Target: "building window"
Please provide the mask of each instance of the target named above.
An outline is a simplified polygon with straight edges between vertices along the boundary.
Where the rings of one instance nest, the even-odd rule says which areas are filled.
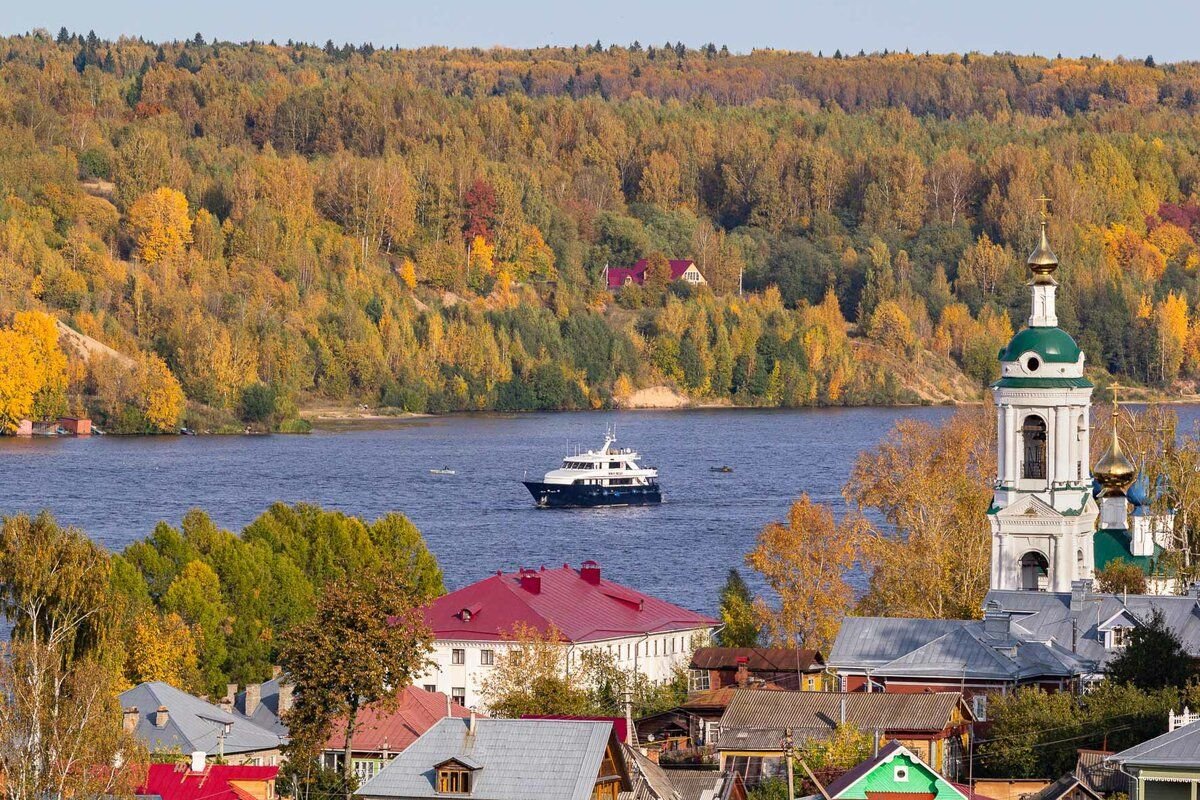
[[[706,670],[693,669],[689,671],[689,691],[706,691],[710,689],[710,673]]]
[[[353,772],[360,785],[373,778],[377,771],[379,766],[377,762],[365,760],[357,760],[353,762]]]
[[[976,695],[972,697],[972,712],[977,722],[985,722],[987,719],[987,695]]]
[[[909,777],[907,765],[898,764],[894,768],[894,780],[897,782],[907,782]]]
[[[461,665],[465,664],[465,649],[456,648],[452,650],[452,665]]]
[[[451,694],[453,701],[461,705],[465,706],[465,687],[453,687],[451,690]]]
[[[480,655],[480,663],[483,665],[490,666],[494,664],[494,650],[488,649],[482,649]]]
[[[1126,627],[1117,627],[1112,629],[1110,633],[1111,641],[1111,649],[1121,649],[1126,647],[1129,642],[1129,638],[1130,628]]]
[[[423,687],[425,691],[432,693],[437,691],[437,687],[436,684],[425,684]]]
[[[467,770],[456,767],[444,766],[437,770],[438,793],[465,794],[470,793],[470,774]]]
[[[658,655],[658,640],[654,640],[654,641],[653,653],[656,658]]]
[[[1022,467],[1022,477],[1028,479],[1046,479],[1047,424],[1040,416],[1032,415],[1026,417],[1021,429],[1024,448],[1024,455]]]

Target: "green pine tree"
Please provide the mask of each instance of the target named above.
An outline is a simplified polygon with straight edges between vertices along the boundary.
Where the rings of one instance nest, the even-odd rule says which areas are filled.
[[[759,645],[760,630],[753,606],[753,599],[750,589],[736,568],[731,568],[720,594],[720,617],[723,625],[718,634],[719,645],[729,647],[750,647]]]

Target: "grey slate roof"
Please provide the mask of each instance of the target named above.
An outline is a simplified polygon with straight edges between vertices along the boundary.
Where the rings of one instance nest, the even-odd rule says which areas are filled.
[[[1038,640],[1016,624],[1003,633],[990,632],[982,620],[931,620],[846,617],[828,659],[830,665],[843,669],[869,669],[873,675],[884,677],[906,677],[943,676],[958,679],[1017,681],[1037,677],[1068,677],[1086,671],[1086,664],[1056,643]]]
[[[713,770],[697,770],[693,769],[683,770],[674,769],[666,772],[682,800],[701,800],[704,791],[712,791],[715,798],[725,796],[725,788],[731,787],[732,779],[729,775]]]
[[[1114,763],[1107,761],[1108,757],[1114,754],[1110,751],[1080,749],[1079,751],[1075,774],[1083,784],[1098,794],[1107,795],[1117,792],[1129,794],[1130,790],[1128,776],[1120,772]]]
[[[134,687],[121,694],[120,701],[123,709],[137,707],[138,713],[135,735],[153,752],[176,749],[184,754],[199,750],[215,755],[221,749],[230,754],[273,750],[281,746],[280,736],[275,732],[261,727],[240,714],[227,712],[218,707],[162,682],[147,682]],[[161,729],[154,724],[159,706],[166,707],[169,716],[166,723]],[[222,743],[219,736],[226,725],[230,728]]]
[[[607,747],[615,741],[611,722],[531,719],[476,719],[474,736],[469,733],[470,719],[444,717],[355,792],[365,798],[441,798],[435,790],[434,766],[451,758],[469,758],[482,765],[474,775],[470,796],[474,800],[589,800]],[[620,746],[613,747],[620,759]],[[623,781],[623,788],[631,788]]]
[[[1058,593],[1011,591],[991,591],[986,600],[1007,611],[1016,612],[1014,622],[1032,638],[1055,641],[1064,649],[1071,650],[1073,641],[1076,654],[1098,673],[1114,652],[1104,648],[1104,635],[1098,628],[1123,610],[1142,620],[1148,620],[1154,608],[1162,610],[1165,623],[1177,634],[1189,654],[1200,657],[1200,607],[1195,596],[1121,595],[1077,592],[1073,599],[1072,593]]]
[[[279,697],[280,679],[276,678],[262,683],[261,688],[260,703],[249,719],[261,727],[274,732],[285,739],[288,737],[288,727],[283,723],[279,710]],[[244,689],[235,698],[234,707],[237,712],[244,716],[246,693]]]
[[[1192,723],[1149,740],[1109,757],[1107,761],[1119,763],[1124,769],[1147,767],[1169,767],[1193,770],[1200,770],[1200,723]]]
[[[620,800],[681,800],[666,772],[661,766],[644,755],[636,748],[623,744],[627,764],[630,768],[633,785],[632,791],[620,793]]]
[[[1196,597],[1098,594],[1093,592],[1059,593],[1016,591],[991,591],[986,600],[988,615],[994,618],[1007,614],[1011,621],[1006,631],[979,620],[946,620],[846,617],[827,659],[829,667],[841,670],[867,670],[881,677],[949,677],[960,679],[1019,681],[1041,677],[1063,677],[1099,673],[1113,653],[1104,647],[1105,622],[1148,619],[1154,609],[1162,609],[1166,623],[1178,634],[1188,652],[1200,658],[1200,608]]]

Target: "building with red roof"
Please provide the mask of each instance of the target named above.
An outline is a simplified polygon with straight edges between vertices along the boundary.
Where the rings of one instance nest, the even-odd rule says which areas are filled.
[[[395,705],[390,708],[382,704],[374,704],[361,709],[357,715],[351,760],[354,773],[361,784],[373,777],[398,753],[404,750],[439,720],[446,717],[469,718],[472,712],[443,693],[430,691],[414,686],[409,686],[397,693]],[[327,768],[340,770],[343,762],[346,719],[342,718],[334,722],[322,755],[322,765]]]
[[[145,783],[135,792],[140,797],[158,797],[162,800],[275,800],[275,781],[279,770],[279,766],[259,766],[207,764],[201,759],[190,764],[150,763]]]
[[[602,271],[603,278],[607,287],[611,290],[617,290],[626,285],[632,284],[643,285],[649,259],[643,258],[630,267],[611,267],[606,265]],[[693,285],[705,285],[707,281],[698,269],[694,261],[685,259],[673,259],[669,261],[671,272],[670,281],[681,280]]]
[[[431,691],[445,691],[468,708],[482,706],[481,687],[499,652],[511,646],[515,630],[530,629],[542,634],[557,629],[564,644],[564,657],[570,665],[584,647],[605,650],[621,668],[641,672],[653,681],[667,680],[677,665],[687,667],[694,637],[709,634],[718,621],[603,578],[599,563],[585,560],[578,570],[566,564],[557,569],[522,569],[512,573],[501,572],[437,599],[425,608],[425,619],[435,637],[432,659],[437,666],[419,683]]]

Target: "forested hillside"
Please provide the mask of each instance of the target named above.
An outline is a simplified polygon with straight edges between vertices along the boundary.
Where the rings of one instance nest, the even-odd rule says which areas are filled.
[[[18,311],[44,311],[126,356],[130,365],[68,353],[66,405],[88,407],[113,429],[169,429],[180,421],[140,396],[173,376],[189,402],[167,406],[194,419],[278,424],[311,400],[353,401],[414,411],[594,407],[622,402],[638,388],[668,384],[697,400],[762,405],[845,404],[963,398],[991,377],[997,350],[1026,315],[1023,260],[1035,241],[1039,195],[1052,197],[1051,238],[1062,262],[1060,316],[1098,369],[1175,391],[1200,375],[1200,329],[1193,325],[1200,258],[1200,66],[994,55],[752,53],[738,56],[716,46],[601,46],[488,51],[265,43],[104,41],[65,30],[0,39],[0,326],[11,326]],[[654,269],[646,286],[609,294],[600,280],[602,267],[661,257],[695,259],[710,287],[671,285]],[[20,383],[0,352],[0,395]]]

